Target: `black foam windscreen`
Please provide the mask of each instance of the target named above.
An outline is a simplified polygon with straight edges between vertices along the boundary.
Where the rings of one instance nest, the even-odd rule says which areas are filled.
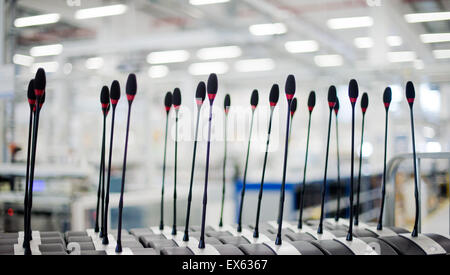
[[[43,68],[39,68],[36,73],[34,81],[34,88],[37,90],[45,90],[46,84],[46,76],[45,71]]]
[[[361,107],[363,111],[364,113],[368,107],[369,101],[368,94],[365,92],[364,92],[361,99]]]
[[[164,104],[166,108],[166,110],[169,110],[171,108],[172,104],[172,94],[170,91],[166,93],[164,101]]]
[[[126,94],[129,95],[136,95],[137,89],[137,84],[136,75],[132,73],[133,74],[129,74],[126,84]]]
[[[316,102],[316,95],[314,91],[311,91],[308,98],[308,107],[311,111],[315,106]]]
[[[390,104],[392,100],[392,92],[390,87],[386,87],[388,88],[385,88],[383,95],[383,101],[385,105],[388,104]]]
[[[175,88],[173,94],[173,105],[176,106],[180,106],[182,101],[181,97],[181,93],[179,88]]]
[[[230,107],[231,103],[230,95],[228,94],[227,93],[224,99],[224,109],[226,110]]]
[[[36,100],[36,96],[34,90],[34,79],[30,80],[30,81],[28,85],[27,96],[29,101],[34,101]]]
[[[110,99],[112,100],[112,104],[117,104],[117,102],[120,98],[121,93],[120,89],[120,85],[118,81],[116,80],[114,80],[111,85],[110,94]]]
[[[217,75],[215,73],[211,73],[213,74],[210,74],[207,82],[207,90],[208,94],[216,94],[218,89],[218,82]]]
[[[269,98],[269,102],[271,103],[271,107],[272,106],[276,105],[279,99],[279,88],[278,84],[273,84],[273,85],[270,91]]]
[[[334,105],[336,102],[337,96],[336,91],[336,87],[333,85],[329,87],[328,94],[328,101],[329,105],[331,102],[333,105],[329,107],[334,107]]]
[[[359,89],[357,81],[355,79],[351,79],[349,85],[349,89],[348,93],[352,103],[356,102],[356,100],[351,100],[353,99],[357,99],[359,94]]]
[[[107,86],[103,86],[101,92],[100,96],[100,100],[101,104],[109,104],[110,100],[109,95],[109,88]]]
[[[410,81],[408,81],[406,85],[406,98],[407,98],[409,103],[413,103],[413,102],[415,98],[415,91],[414,84]]]
[[[206,85],[202,80],[198,85],[197,87],[195,99],[200,100],[203,102],[206,96]]]
[[[340,104],[339,99],[337,96],[336,99],[335,104],[333,108],[336,114],[337,115],[339,111],[340,107]]]
[[[251,97],[250,104],[254,107],[256,107],[257,106],[259,101],[259,97],[258,90],[254,89],[251,95]]]
[[[290,109],[291,115],[292,117],[295,113],[297,109],[297,98],[294,98],[291,104]]]
[[[288,97],[288,99],[292,99],[295,93],[296,89],[296,85],[295,78],[293,75],[289,75],[287,78],[285,85],[285,92]]]

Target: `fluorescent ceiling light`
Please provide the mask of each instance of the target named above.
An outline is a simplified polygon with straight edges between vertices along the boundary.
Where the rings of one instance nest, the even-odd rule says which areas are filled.
[[[354,39],[354,45],[358,48],[369,48],[373,47],[374,43],[373,39],[370,37],[358,37]]]
[[[414,63],[414,68],[417,70],[423,70],[424,68],[424,62],[422,60],[418,59],[419,60],[415,60]]]
[[[343,64],[343,60],[342,56],[338,55],[318,55],[314,57],[314,60],[317,66],[322,67],[331,67],[340,66]]]
[[[184,62],[188,60],[190,56],[189,52],[185,50],[174,50],[170,51],[166,51],[154,52],[150,53],[147,57],[147,62],[151,64],[156,64],[173,63]]]
[[[50,24],[58,22],[60,18],[60,15],[56,13],[52,13],[50,14],[46,14],[34,16],[18,18],[14,20],[14,26],[18,28],[25,27],[40,25]]]
[[[223,47],[222,47],[203,48],[197,51],[197,56],[199,59],[206,60],[220,59],[231,58],[235,58],[241,56],[242,52],[241,48],[237,46],[225,46]]]
[[[230,1],[228,0],[191,0],[188,2],[192,5],[205,5],[212,4],[225,3]]]
[[[331,29],[348,29],[352,28],[369,27],[373,25],[373,18],[369,16],[364,16],[360,17],[355,17],[341,18],[337,18],[329,19],[327,22],[327,26]]]
[[[442,148],[440,143],[438,142],[430,141],[432,142],[427,142],[426,145],[426,152],[441,152]]]
[[[190,74],[195,75],[209,75],[210,73],[223,74],[227,72],[228,72],[229,68],[228,64],[224,62],[205,62],[201,63],[194,63],[189,66],[188,70]]]
[[[288,52],[293,53],[303,53],[314,52],[318,51],[319,47],[319,45],[316,41],[312,40],[304,40],[302,41],[289,41],[285,43],[285,48]]]
[[[100,7],[83,9],[78,10],[75,14],[75,18],[80,20],[93,18],[110,16],[119,15],[125,13],[127,9],[127,6],[122,4],[117,4],[119,5],[113,5]]]
[[[250,33],[256,36],[273,35],[278,34],[282,34],[287,32],[287,29],[284,23],[268,23],[266,24],[259,24],[251,25],[249,28]]]
[[[264,58],[260,59],[250,59],[237,61],[235,64],[235,69],[239,72],[249,72],[264,71],[268,71],[273,70],[275,66],[275,62],[272,59],[268,58]]]
[[[450,40],[450,33],[432,33],[428,34],[421,34],[420,37],[423,43],[432,43],[449,42]]]
[[[387,36],[386,38],[386,42],[390,47],[394,47],[401,46],[403,43],[403,41],[401,37],[400,36],[396,36],[392,35],[393,36]]]
[[[148,71],[148,73],[149,77],[154,78],[162,78],[168,75],[169,71],[169,69],[167,66],[163,65],[159,65],[155,66],[151,66]]]
[[[435,50],[434,49],[433,54],[436,59],[446,59],[450,58],[450,49],[445,49],[441,50]]]
[[[416,60],[416,53],[412,51],[400,51],[398,52],[388,52],[387,55],[388,61],[392,63],[403,62],[411,62],[415,60]]]
[[[27,67],[31,66],[34,61],[34,58],[30,56],[18,54],[15,54],[13,57],[13,63],[18,65],[27,66]]]
[[[405,20],[409,23],[410,23],[430,22],[435,21],[450,20],[450,12],[434,12],[430,13],[420,13],[408,14],[404,15]]]
[[[31,68],[31,72],[34,73],[40,68],[43,68],[47,73],[55,72],[57,71],[59,67],[59,63],[57,62],[44,62],[42,63],[34,63]]]
[[[100,69],[102,67],[103,67],[104,62],[103,58],[99,57],[94,57],[86,60],[85,65],[87,69],[93,70]]]
[[[53,45],[37,46],[30,49],[30,55],[34,57],[44,56],[59,55],[63,50],[63,46],[60,44],[51,44]]]

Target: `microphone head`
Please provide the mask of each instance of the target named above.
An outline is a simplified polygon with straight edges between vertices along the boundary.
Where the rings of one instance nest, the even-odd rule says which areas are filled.
[[[36,97],[34,89],[34,79],[31,79],[29,83],[27,93],[28,100],[30,107],[35,105],[36,101]]]
[[[312,112],[315,106],[316,102],[316,95],[314,91],[311,91],[308,98],[308,108],[310,112]]]
[[[296,85],[295,78],[293,75],[289,75],[287,78],[285,85],[285,90],[286,96],[288,100],[292,100],[295,94],[296,89]]]
[[[129,74],[126,84],[126,93],[128,101],[133,101],[137,91],[137,84],[136,75],[132,73],[133,74]]]
[[[297,98],[294,98],[292,102],[290,107],[290,111],[291,117],[293,117],[297,109]]]
[[[227,93],[224,99],[224,110],[226,115],[228,114],[231,103],[230,95],[228,94]]]
[[[167,114],[170,110],[172,105],[173,97],[171,92],[167,92],[165,96],[164,103]]]
[[[109,88],[107,86],[103,86],[101,92],[100,96],[100,100],[103,111],[106,111],[107,107],[108,108],[110,101],[109,92]]]
[[[254,89],[251,95],[250,105],[251,104],[253,110],[256,109],[257,106],[259,101],[259,97],[258,90]]]
[[[44,91],[44,94],[41,96],[39,104],[39,108],[43,108],[42,107],[45,102],[46,94]]]
[[[350,100],[353,106],[356,102],[359,94],[359,90],[357,82],[355,79],[352,79],[349,84],[349,90],[348,92]]]
[[[361,105],[362,113],[364,114],[366,111],[368,107],[369,101],[368,94],[365,92],[364,92],[361,99]]]
[[[218,81],[217,76],[215,73],[211,73],[213,74],[210,74],[207,82],[207,89],[208,97],[211,103],[213,102],[217,93],[218,87]]]
[[[46,76],[45,71],[43,68],[39,68],[36,73],[34,80],[34,85],[35,93],[36,97],[41,96],[43,95],[45,90],[46,84]]]
[[[179,88],[175,88],[173,94],[173,99],[172,97],[173,102],[172,100],[174,107],[174,109],[177,110],[180,108],[181,104],[181,93]]]
[[[120,98],[120,85],[118,81],[116,80],[114,80],[111,85],[110,94],[111,103],[113,106],[117,105],[118,102]]]
[[[411,108],[413,104],[415,99],[415,91],[414,84],[410,81],[408,81],[406,85],[406,97],[408,102],[410,106]]]
[[[336,103],[337,97],[336,93],[336,89],[334,85],[333,85],[329,87],[328,94],[328,104],[330,109],[334,108],[334,107]]]
[[[270,91],[269,98],[270,106],[275,107],[279,99],[279,88],[278,84],[273,84],[273,85]]]
[[[385,88],[383,95],[383,102],[385,106],[385,109],[388,110],[392,99],[392,92],[390,87],[386,87],[388,88]]]
[[[203,103],[205,99],[206,95],[206,84],[202,81],[198,84],[195,97],[196,99],[197,105],[201,106]]]
[[[336,101],[334,106],[333,108],[336,116],[337,116],[340,108],[340,105],[338,97],[336,97]]]

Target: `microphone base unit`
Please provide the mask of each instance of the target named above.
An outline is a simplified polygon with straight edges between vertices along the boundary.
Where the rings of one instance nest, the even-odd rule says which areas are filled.
[[[272,242],[265,242],[264,245],[268,246],[275,254],[276,255],[302,255],[299,250],[296,249],[293,245],[286,241],[285,241],[280,245],[276,245],[275,242],[271,241]]]
[[[441,245],[431,238],[429,237],[425,234],[420,234],[416,237],[411,237],[413,236],[409,233],[404,233],[397,235],[399,236],[407,239],[413,242],[418,246],[428,255],[443,255],[447,254],[447,252]]]

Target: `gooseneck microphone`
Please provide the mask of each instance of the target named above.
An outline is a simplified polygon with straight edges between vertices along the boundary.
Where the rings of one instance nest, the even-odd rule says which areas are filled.
[[[160,206],[160,222],[159,229],[162,230],[164,229],[164,198],[165,182],[166,160],[167,143],[168,131],[168,122],[170,110],[172,106],[173,97],[171,92],[167,92],[165,96],[164,102],[166,114],[165,136],[164,149],[163,161],[162,178],[161,199]]]
[[[195,163],[198,138],[199,121],[201,108],[205,99],[206,95],[206,84],[202,81],[198,84],[195,97],[196,101],[197,109],[197,116],[194,143],[192,163],[190,182],[188,196],[187,212],[186,217],[185,227],[183,239],[185,242],[189,241],[189,227],[190,213],[192,197],[192,190],[194,178]]]
[[[228,115],[231,103],[230,95],[228,94],[227,93],[224,99],[224,110],[225,114],[224,129],[224,156],[223,161],[222,182],[222,193],[221,208],[219,224],[219,228],[223,226],[223,215],[225,198],[226,184],[226,172],[227,150],[227,127]]]
[[[355,219],[354,223],[356,227],[359,225],[360,196],[361,178],[361,172],[363,153],[362,148],[363,150],[364,133],[364,129],[365,115],[368,107],[369,101],[368,95],[367,93],[363,93],[361,100],[362,120],[361,141],[360,143],[359,166],[357,189],[357,199],[355,211]]]
[[[116,107],[118,102],[120,98],[120,83],[116,80],[112,82],[110,93],[110,97],[112,108],[111,133],[110,131],[110,143],[108,163],[107,179],[106,186],[105,200],[104,221],[104,231],[103,235],[102,244],[106,245],[109,244],[108,234],[107,229],[108,231],[108,218],[109,196],[110,191],[111,173],[112,155],[113,147],[114,127]]]
[[[214,73],[209,75],[207,86],[207,91],[210,104],[210,108],[208,126],[208,137],[206,158],[205,179],[203,198],[203,204],[201,226],[201,231],[200,236],[199,243],[198,247],[201,249],[205,248],[205,232],[206,214],[208,183],[209,168],[210,148],[211,136],[212,114],[212,109],[213,105],[217,92],[218,88],[218,84],[217,75]]]
[[[105,179],[104,181],[105,171],[105,155],[106,125],[106,121],[110,99],[109,96],[109,89],[107,86],[103,86],[100,96],[100,100],[103,116],[103,128],[102,135],[101,156],[100,161],[99,182],[97,196],[96,218],[95,225],[95,232],[99,233],[100,199],[101,201],[101,217],[100,224],[101,222],[100,231],[100,237],[103,237],[103,232],[104,228],[103,224],[104,210],[104,185]]]
[[[123,164],[122,173],[121,190],[119,202],[118,212],[118,226],[117,239],[117,243],[115,251],[118,253],[122,252],[122,244],[121,242],[122,224],[123,200],[125,184],[126,170],[128,143],[130,123],[131,110],[132,104],[136,94],[137,90],[137,83],[135,74],[129,74],[126,84],[126,93],[128,104],[127,124],[126,131],[125,147],[124,152]]]
[[[241,198],[239,212],[238,221],[237,232],[242,232],[242,215],[244,200],[246,188],[246,181],[248,165],[248,160],[250,152],[250,148],[252,133],[254,117],[254,114],[258,104],[259,98],[258,92],[255,88],[252,93],[250,102],[251,104],[252,112],[250,125],[250,129],[246,156],[244,172],[243,179],[243,183],[241,193]]]
[[[385,202],[386,190],[386,175],[387,149],[388,127],[388,115],[390,105],[392,98],[392,92],[390,87],[387,87],[384,92],[383,95],[383,101],[385,108],[385,127],[384,148],[384,152],[383,171],[382,192],[381,197],[381,201],[379,217],[377,226],[377,230],[383,230],[383,215]]]
[[[308,106],[309,116],[308,120],[307,141],[306,146],[305,161],[303,173],[303,177],[301,193],[300,199],[299,214],[298,229],[302,229],[303,221],[303,220],[304,198],[306,186],[306,180],[307,164],[308,160],[309,144],[310,134],[311,122],[311,118],[313,110],[315,106],[316,100],[316,96],[314,91],[311,91],[308,98]]]
[[[408,81],[406,87],[406,95],[407,101],[409,105],[410,111],[411,128],[412,138],[413,159],[414,169],[414,179],[415,187],[414,191],[415,199],[415,216],[414,227],[412,233],[411,232],[412,237],[417,237],[419,232],[418,228],[418,224],[420,213],[420,206],[418,186],[417,177],[417,160],[416,155],[415,136],[414,123],[413,106],[415,98],[415,89],[413,83],[410,81]]]
[[[337,160],[337,204],[335,216],[335,222],[339,221],[340,213],[341,190],[340,169],[340,157],[339,142],[338,121],[338,115],[340,106],[339,101],[339,100],[336,96],[336,103],[334,107],[335,116],[336,120],[335,122],[336,126],[336,140]]]
[[[179,113],[179,109],[181,105],[181,93],[179,88],[175,88],[173,94],[173,104],[175,111],[176,116],[175,125],[175,146],[174,173],[174,181],[173,202],[173,218],[172,235],[176,235],[177,234],[176,225],[176,209],[177,203],[176,205],[177,197],[177,159],[178,137],[178,125]]]
[[[261,205],[263,192],[263,187],[264,183],[266,166],[267,162],[269,146],[270,142],[270,137],[272,125],[273,113],[279,99],[279,88],[278,84],[274,84],[271,89],[269,96],[270,108],[270,114],[268,130],[264,160],[261,180],[257,206],[256,219],[254,231],[253,235],[254,239],[259,237],[259,222]]]
[[[352,126],[351,149],[351,158],[350,191],[349,199],[350,201],[349,212],[350,212],[348,233],[346,239],[348,241],[352,241],[353,237],[353,216],[354,208],[353,210],[354,188],[354,141],[355,119],[355,107],[359,92],[358,84],[357,84],[356,80],[352,79],[349,84],[349,97],[352,107]]]
[[[276,245],[282,245],[281,231],[282,233],[282,224],[284,207],[285,193],[286,174],[288,150],[290,118],[291,103],[292,103],[295,94],[296,88],[295,77],[292,75],[288,75],[285,85],[285,92],[287,100],[287,119],[286,128],[285,147],[283,167],[283,173],[280,194],[279,210],[278,219],[278,227],[277,234],[275,242]]]
[[[321,213],[317,233],[319,234],[323,234],[323,230],[324,208],[326,190],[327,178],[328,156],[329,154],[330,132],[331,130],[332,112],[337,100],[336,89],[333,85],[329,87],[328,94],[329,116],[327,142],[325,160],[324,178],[323,183],[321,195]]]
[[[25,179],[25,183],[24,206],[24,234],[28,234],[27,227],[26,227],[28,216],[28,211],[29,189],[29,183],[30,161],[30,157],[31,149],[33,122],[34,110],[36,103],[36,96],[34,90],[34,78],[29,83],[27,92],[27,96],[30,109],[29,124],[28,134],[27,151],[26,175]],[[25,240],[22,246],[25,247]]]
[[[291,120],[289,129],[290,129],[289,136],[289,140],[290,142],[290,138],[292,130],[292,125],[294,116],[297,109],[297,98],[294,98],[291,104],[290,110]]]

